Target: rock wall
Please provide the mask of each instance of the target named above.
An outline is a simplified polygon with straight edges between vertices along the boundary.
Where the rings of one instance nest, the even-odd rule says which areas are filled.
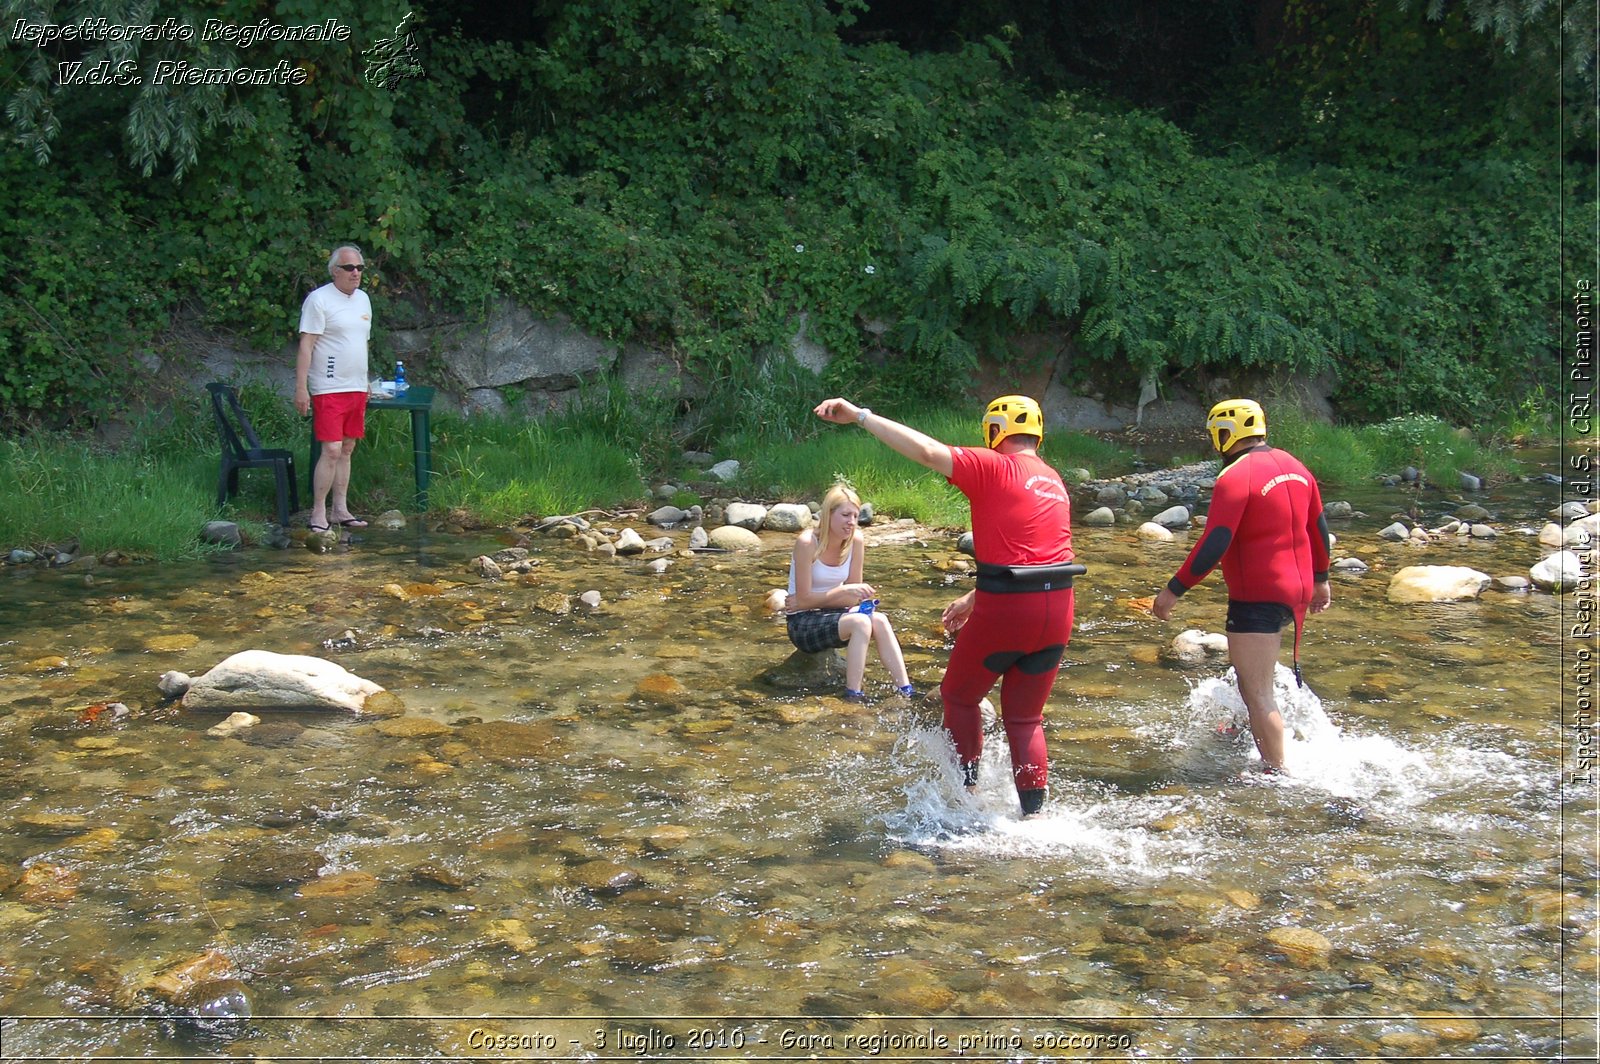
[[[386,327],[380,312],[375,328],[374,371],[391,377],[395,357],[406,361],[409,379],[437,386],[436,410],[474,414],[534,416],[561,408],[577,397],[580,388],[609,374],[618,375],[632,394],[698,395],[703,385],[669,354],[638,344],[619,345],[587,334],[563,317],[546,320],[509,300],[501,300],[482,321],[430,320],[424,313],[413,323]],[[1194,430],[1213,401],[1238,394],[1294,394],[1315,414],[1331,418],[1332,378],[1310,380],[1268,375],[1235,382],[1222,376],[1204,379],[1194,388],[1148,380],[1126,394],[1108,394],[1075,368],[1084,362],[1067,333],[1058,330],[1015,337],[1016,358],[1003,365],[991,361],[980,365],[969,389],[976,403],[1006,392],[1038,397],[1050,428],[1116,432],[1131,428]],[[210,380],[262,379],[286,397],[292,397],[295,346],[289,343],[274,356],[241,350],[222,338],[201,344],[203,368],[193,384],[197,389]],[[766,355],[788,355],[803,367],[819,374],[829,365],[830,353],[811,336],[807,316],[801,313],[785,350]],[[871,321],[863,328],[877,336],[887,327]]]

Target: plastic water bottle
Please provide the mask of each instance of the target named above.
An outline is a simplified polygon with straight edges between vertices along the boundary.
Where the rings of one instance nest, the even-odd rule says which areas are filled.
[[[395,368],[394,388],[396,398],[403,397],[406,393],[408,387],[405,376],[404,366],[402,361],[397,360]]]

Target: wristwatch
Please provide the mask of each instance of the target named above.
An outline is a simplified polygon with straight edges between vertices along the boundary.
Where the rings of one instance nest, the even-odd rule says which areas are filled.
[[[865,420],[872,412],[870,408],[866,407],[860,407],[856,420],[858,425],[864,425]]]

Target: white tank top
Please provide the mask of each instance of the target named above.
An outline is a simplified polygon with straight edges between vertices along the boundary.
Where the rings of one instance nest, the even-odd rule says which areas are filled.
[[[818,557],[814,557],[811,568],[811,592],[816,593],[825,592],[844,583],[849,574],[850,555],[848,552],[839,565],[827,565]],[[791,559],[788,588],[788,595],[793,596],[796,592],[796,583],[793,555]]]

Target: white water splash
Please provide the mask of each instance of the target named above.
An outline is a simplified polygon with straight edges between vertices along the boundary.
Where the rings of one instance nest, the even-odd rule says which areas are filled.
[[[1313,689],[1296,685],[1292,671],[1279,663],[1274,676],[1275,697],[1285,723],[1285,757],[1289,776],[1260,777],[1262,782],[1321,791],[1337,797],[1380,803],[1391,811],[1419,807],[1445,793],[1471,789],[1494,781],[1497,788],[1537,785],[1533,771],[1522,760],[1503,751],[1461,746],[1445,740],[1422,750],[1383,735],[1349,735],[1331,719]],[[1146,725],[1139,733],[1151,739],[1165,738],[1168,745],[1183,752],[1183,768],[1204,776],[1207,761],[1216,772],[1236,771],[1241,760],[1258,765],[1260,759],[1250,735],[1247,713],[1232,668],[1224,674],[1192,686],[1182,719],[1170,730]]]
[[[1145,878],[1190,872],[1205,851],[1204,839],[1185,829],[1155,830],[1151,824],[1180,810],[1183,799],[1172,796],[1100,796],[1084,793],[1065,793],[1055,786],[1040,815],[1023,820],[1003,734],[985,742],[976,793],[968,793],[962,783],[952,743],[942,728],[921,727],[908,731],[896,746],[894,762],[906,776],[904,808],[885,817],[890,838],[908,846],[1000,858],[1070,858],[1073,870],[1094,872],[1120,878]]]

